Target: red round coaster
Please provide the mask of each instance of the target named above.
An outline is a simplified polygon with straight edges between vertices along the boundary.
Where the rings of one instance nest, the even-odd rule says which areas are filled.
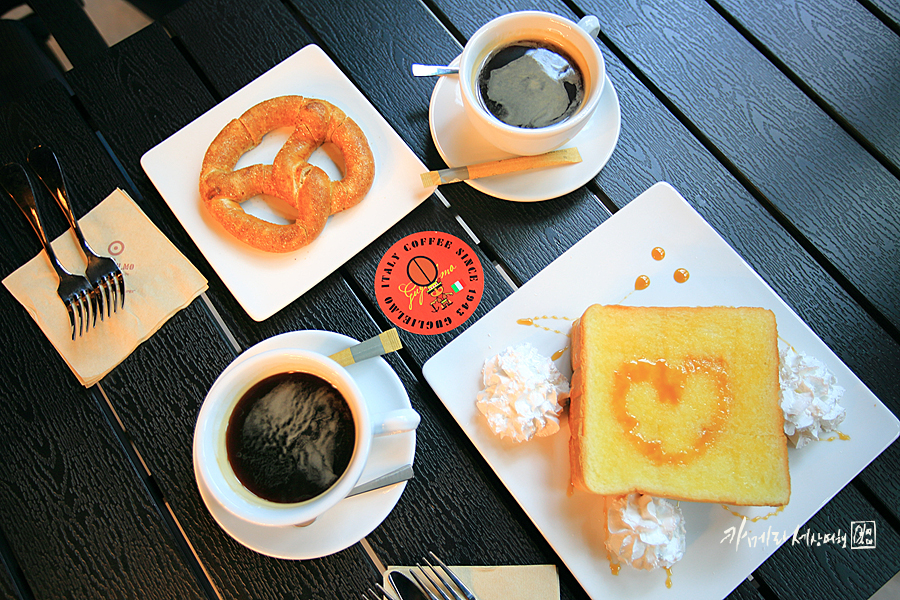
[[[391,322],[402,329],[415,333],[429,335],[450,331],[463,323],[474,313],[483,294],[484,286],[483,270],[475,253],[468,244],[456,237],[442,232],[431,231],[412,234],[396,242],[386,253],[379,263],[374,284],[378,305]]]

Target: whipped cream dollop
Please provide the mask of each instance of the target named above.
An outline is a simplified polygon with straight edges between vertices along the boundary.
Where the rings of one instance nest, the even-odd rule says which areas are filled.
[[[535,436],[551,435],[559,430],[559,416],[563,409],[561,403],[569,397],[569,383],[549,358],[542,355],[529,342],[507,349],[486,361],[482,371],[484,388],[476,397],[477,408],[486,418],[490,429],[502,438],[507,436],[517,442],[529,441]]]
[[[636,569],[669,568],[682,558],[685,552],[686,538],[684,519],[680,506],[669,500],[635,492],[621,497],[611,497],[607,499],[607,523],[609,534],[606,544],[611,561],[628,564]]]
[[[823,433],[833,431],[844,419],[846,411],[839,403],[844,393],[844,388],[838,385],[835,375],[819,360],[796,351],[787,343],[780,348],[780,371],[781,405],[784,415],[784,432],[796,448],[801,448],[811,441],[818,440]]]

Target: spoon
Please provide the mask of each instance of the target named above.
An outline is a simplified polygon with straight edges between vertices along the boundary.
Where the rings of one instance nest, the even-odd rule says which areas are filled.
[[[440,76],[458,73],[458,67],[450,66],[425,65],[419,64],[412,64],[411,67],[412,75],[417,77]]]
[[[383,355],[403,348],[395,327],[374,337],[359,343],[329,356],[329,357],[345,367],[367,359]]]

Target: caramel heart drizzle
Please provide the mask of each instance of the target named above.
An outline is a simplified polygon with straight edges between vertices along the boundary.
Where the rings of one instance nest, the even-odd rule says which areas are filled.
[[[704,454],[715,442],[729,416],[732,394],[728,384],[728,375],[724,361],[717,358],[688,358],[680,365],[670,365],[664,358],[653,361],[642,359],[626,362],[614,373],[612,400],[614,414],[632,440],[648,459],[657,464],[687,464]],[[717,403],[708,420],[703,424],[695,442],[690,448],[674,451],[664,449],[662,440],[648,439],[641,433],[640,420],[628,408],[628,395],[633,384],[648,383],[657,391],[657,399],[660,403],[675,406],[682,401],[688,378],[699,374],[709,376],[718,390]]]

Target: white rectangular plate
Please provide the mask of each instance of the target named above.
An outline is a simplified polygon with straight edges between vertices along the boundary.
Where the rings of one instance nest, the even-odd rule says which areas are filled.
[[[790,536],[801,526],[899,435],[898,420],[670,185],[656,184],[583,239],[435,355],[423,367],[425,378],[494,470],[592,598],[721,598],[727,595],[780,546],[771,535],[751,547],[747,540],[770,532]],[[741,520],[718,504],[680,503],[686,519],[687,543],[685,557],[672,568],[672,589],[666,589],[666,572],[637,571],[624,566],[617,577],[611,574],[601,536],[601,509],[598,497],[584,492],[569,493],[568,425],[563,418],[561,432],[520,445],[493,435],[475,405],[475,397],[482,388],[481,372],[484,361],[512,345],[529,342],[547,357],[568,346],[569,319],[577,318],[593,303],[653,306],[762,306],[776,314],[779,336],[798,350],[825,362],[846,389],[842,402],[848,413],[839,430],[851,437],[849,441],[815,442],[789,453],[792,493],[789,505],[778,515],[741,526]],[[734,509],[749,517],[764,516],[773,509],[745,507]],[[567,377],[572,375],[568,350],[555,363]],[[685,283],[677,283],[672,275],[681,267],[691,274]],[[730,527],[745,537],[739,546],[726,538]],[[635,280],[642,275],[649,276],[650,286],[636,292]],[[516,323],[521,318],[552,317],[534,320],[548,329]],[[665,249],[665,259],[656,261],[650,254],[655,246]],[[842,529],[849,544],[850,514]]]
[[[397,222],[433,192],[421,186],[420,174],[427,170],[407,145],[352,83],[317,45],[309,45],[274,67],[147,152],[140,160],[143,168],[182,225],[239,303],[254,320],[263,321],[302,295]],[[206,211],[199,194],[199,174],[203,158],[210,143],[226,124],[259,102],[282,95],[298,95],[326,100],[339,107],[363,129],[374,154],[376,173],[372,187],[360,204],[330,217],[321,235],[306,247],[284,254],[262,252],[240,242],[228,234]],[[237,163],[237,168],[258,163],[270,163],[290,132],[280,128],[265,137],[260,145],[243,156]],[[286,224],[278,210],[259,198],[242,203],[246,211],[267,220]],[[341,177],[340,171],[323,147],[309,161],[323,168],[333,180]]]

